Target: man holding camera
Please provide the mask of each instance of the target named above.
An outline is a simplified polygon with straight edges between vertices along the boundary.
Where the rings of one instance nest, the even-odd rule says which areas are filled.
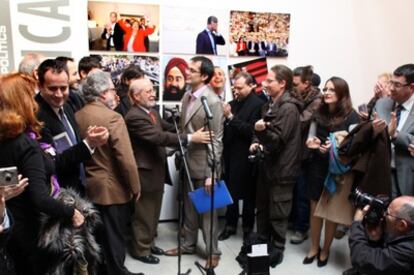
[[[355,218],[350,231],[349,242],[351,253],[351,260],[354,267],[357,271],[366,274],[414,274],[414,197],[402,196],[393,200],[387,208],[381,221],[375,226],[371,223],[366,222],[367,212],[372,210],[365,206],[364,211],[357,211]]]
[[[288,217],[291,210],[294,184],[298,178],[301,161],[301,144],[300,115],[301,103],[292,95],[292,71],[284,65],[277,65],[272,67],[262,85],[270,97],[270,101],[262,107],[262,118],[254,124],[255,137],[249,151],[256,152],[259,145],[263,146],[264,159],[260,168],[256,199],[257,211],[257,232],[267,237],[278,253],[278,263],[282,262],[288,223]]]

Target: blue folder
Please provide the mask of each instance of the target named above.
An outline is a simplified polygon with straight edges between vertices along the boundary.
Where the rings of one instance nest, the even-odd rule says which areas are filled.
[[[204,187],[200,187],[200,188],[188,193],[191,200],[198,213],[201,214],[210,211],[211,205],[211,195],[205,191]],[[214,209],[221,208],[228,205],[233,203],[233,201],[225,183],[222,179],[221,181],[214,185]]]

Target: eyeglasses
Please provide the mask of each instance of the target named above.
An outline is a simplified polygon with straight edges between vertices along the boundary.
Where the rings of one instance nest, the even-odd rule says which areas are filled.
[[[189,72],[195,74],[196,73],[200,73],[200,71],[195,70],[191,68],[190,67]]]
[[[323,88],[324,89],[321,91],[325,92],[329,92],[327,91],[334,93],[335,91],[335,89],[333,88],[325,88],[327,87]]]
[[[399,217],[391,214],[389,213],[389,209],[387,209],[385,213],[385,216],[389,216],[394,218],[397,219],[406,221],[409,225],[413,225],[411,222],[404,218]]]
[[[109,92],[116,93],[116,89],[114,88],[109,88],[105,91]]]
[[[68,88],[68,86],[50,86],[46,87],[48,91],[55,93],[56,92],[59,90],[62,92],[65,92]]]
[[[403,87],[408,86],[411,84],[409,83],[404,84],[397,81],[390,81],[389,84],[390,86],[395,88],[397,89],[401,89]]]

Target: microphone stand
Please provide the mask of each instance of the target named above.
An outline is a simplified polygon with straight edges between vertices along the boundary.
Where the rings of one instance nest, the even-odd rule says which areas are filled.
[[[191,269],[188,269],[185,273],[181,273],[181,258],[182,254],[181,249],[181,241],[182,229],[184,221],[183,216],[184,209],[183,190],[182,186],[184,183],[184,172],[187,177],[189,186],[192,192],[194,188],[189,172],[188,165],[185,157],[186,155],[186,150],[183,145],[180,136],[178,126],[176,120],[177,116],[176,112],[172,112],[173,121],[177,135],[178,139],[181,156],[181,161],[179,175],[179,181],[183,181],[178,183],[177,199],[178,201],[178,218],[179,228],[177,236],[178,246],[178,270],[177,275],[188,275],[191,273]]]
[[[208,128],[210,140],[210,144],[212,149],[212,161],[211,174],[212,172],[211,180],[211,184],[210,218],[210,229],[209,236],[210,234],[209,246],[209,250],[207,262],[208,268],[204,268],[197,260],[195,264],[203,275],[215,275],[214,268],[212,265],[212,258],[213,254],[212,250],[213,246],[213,236],[214,214],[214,196],[215,190],[214,192],[215,178],[215,173],[216,159],[214,147],[213,142],[212,133],[210,123],[210,119],[207,118],[207,113],[206,116],[205,120],[206,120],[205,124]]]

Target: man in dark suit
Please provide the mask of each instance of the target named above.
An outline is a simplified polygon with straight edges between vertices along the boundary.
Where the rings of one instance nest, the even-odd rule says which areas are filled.
[[[210,16],[207,20],[207,28],[198,34],[196,42],[196,54],[206,54],[217,55],[217,45],[225,45],[225,41],[222,35],[217,32],[218,20],[216,16]]]
[[[214,147],[216,164],[215,169],[215,178],[218,178],[222,147],[223,123],[224,120],[221,100],[208,85],[214,73],[214,66],[210,59],[203,56],[196,56],[191,59],[187,81],[191,88],[184,96],[182,100],[182,113],[180,122],[180,126],[182,133],[191,134],[205,125],[206,121],[206,114],[202,104],[201,98],[205,96],[213,116],[213,118],[210,122],[211,129],[214,133],[212,142]],[[211,192],[212,184],[212,167],[213,163],[212,147],[201,144],[196,144],[190,143],[187,148],[188,152],[186,156],[190,175],[195,188],[205,187],[206,192]],[[198,229],[201,228],[203,233],[207,255],[210,255],[210,213],[198,214],[188,196],[184,196],[184,205],[185,209],[184,224],[185,235],[182,247],[182,252],[189,254],[194,253],[196,248],[198,233]],[[214,223],[213,228],[213,246],[211,250],[212,254],[211,259],[207,259],[206,267],[214,267],[218,265],[221,253],[218,247],[217,230],[218,223],[217,216],[217,211],[214,211],[213,216]],[[175,256],[179,255],[177,249],[166,250],[166,255]],[[189,190],[189,184],[186,179],[183,189],[186,195]]]
[[[226,240],[232,235],[236,233],[237,225],[239,214],[239,200],[243,200],[243,212],[242,216],[243,228],[243,232],[245,237],[253,230],[255,215],[255,203],[256,177],[254,174],[254,166],[248,159],[250,146],[254,131],[254,125],[261,117],[260,109],[264,103],[254,92],[255,87],[253,78],[249,73],[240,72],[235,78],[233,95],[235,99],[227,103],[223,103],[223,113],[226,119],[224,125],[223,151],[225,172],[224,177],[226,183],[233,198],[234,204],[227,206],[226,217],[226,224],[225,228],[219,236],[219,240]]]
[[[175,127],[162,120],[157,111],[153,109],[156,104],[156,96],[151,81],[145,78],[132,81],[130,88],[129,95],[133,102],[133,105],[125,117],[126,122],[131,139],[135,158],[138,166],[142,188],[140,201],[135,205],[135,213],[132,222],[132,240],[130,248],[131,256],[145,263],[154,264],[159,263],[159,259],[152,254],[160,255],[164,252],[154,244],[154,239],[159,218],[161,207],[165,180],[166,154],[164,146],[175,146],[179,144],[177,134],[173,133]],[[192,135],[182,134],[179,136],[184,144],[191,143],[209,143],[209,133],[201,129]]]
[[[89,74],[83,90],[87,103],[83,109],[76,113],[76,119],[79,125],[81,137],[86,137],[90,125],[101,125],[109,130],[109,143],[95,149],[92,159],[85,162],[86,172],[88,182],[86,189],[87,196],[99,209],[103,223],[101,241],[105,258],[104,268],[107,275],[114,274],[126,275],[135,274],[128,271],[124,265],[125,255],[125,238],[127,230],[127,225],[130,221],[132,200],[137,200],[140,196],[140,186],[137,166],[135,162],[130,141],[125,123],[121,115],[112,110],[116,100],[116,92],[109,73],[98,71]]]
[[[94,148],[106,143],[107,139],[107,130],[102,127],[94,127],[89,130],[88,134],[84,140],[80,139],[79,129],[72,110],[66,103],[69,94],[68,75],[68,71],[66,66],[63,62],[52,59],[48,59],[41,63],[38,69],[40,93],[36,95],[35,99],[39,105],[38,119],[45,124],[41,132],[42,139],[39,141],[54,145],[58,153],[55,162],[57,175],[59,183],[62,187],[71,187],[84,194],[84,186],[86,183],[85,172],[82,162],[91,158]]]
[[[123,40],[124,32],[120,26],[117,22],[118,21],[116,12],[111,12],[110,15],[110,23],[108,23],[105,27],[104,31],[101,36],[101,38],[107,40],[106,50],[110,51],[111,50],[122,51],[123,49]]]

